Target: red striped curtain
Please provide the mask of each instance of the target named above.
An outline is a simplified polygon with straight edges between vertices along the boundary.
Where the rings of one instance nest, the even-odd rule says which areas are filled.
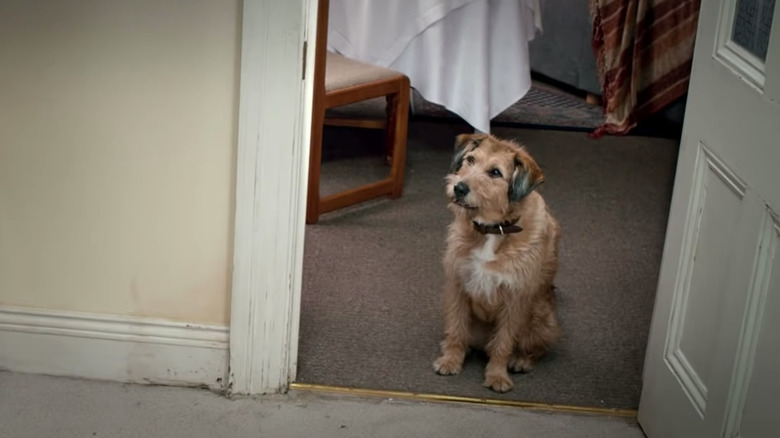
[[[595,138],[607,134],[624,134],[629,132],[637,123],[654,114],[687,93],[698,18],[699,0],[589,0],[593,26],[593,47],[597,60],[598,71],[602,86],[602,98],[605,114],[605,123],[592,134]]]

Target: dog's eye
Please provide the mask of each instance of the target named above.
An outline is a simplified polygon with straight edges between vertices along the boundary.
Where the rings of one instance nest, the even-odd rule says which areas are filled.
[[[475,164],[475,158],[472,156],[468,156],[466,159],[466,160],[470,166],[471,165]]]
[[[502,176],[502,174],[500,170],[496,168],[494,168],[489,171],[489,175],[493,178],[501,178]]]

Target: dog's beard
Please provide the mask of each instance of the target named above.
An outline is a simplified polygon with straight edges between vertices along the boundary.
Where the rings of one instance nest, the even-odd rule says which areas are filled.
[[[512,208],[513,204],[501,205],[494,205],[490,203],[477,205],[470,203],[465,199],[458,199],[450,195],[450,202],[448,206],[455,216],[470,221],[475,221],[486,224],[504,222],[516,216]]]
[[[451,199],[448,208],[457,220],[465,220],[469,222],[473,220],[478,214],[479,210],[477,207],[467,204],[464,200],[456,201],[455,199]]]
[[[470,204],[463,199],[455,199],[454,197],[451,201],[452,204],[463,209],[468,210],[477,210],[476,206]]]

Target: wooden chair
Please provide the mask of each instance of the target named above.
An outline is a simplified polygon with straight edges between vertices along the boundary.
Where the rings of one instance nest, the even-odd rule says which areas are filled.
[[[388,195],[393,199],[401,196],[403,189],[410,91],[409,77],[396,71],[367,64],[327,51],[329,0],[320,0],[318,9],[316,50],[315,54],[313,110],[306,222],[310,224],[317,222],[321,214],[382,196]],[[322,156],[323,128],[325,124],[366,128],[385,129],[386,160],[390,165],[390,174],[386,179],[320,198],[320,175]],[[384,96],[387,103],[385,119],[379,120],[343,118],[335,119],[326,118],[327,109],[359,102]]]

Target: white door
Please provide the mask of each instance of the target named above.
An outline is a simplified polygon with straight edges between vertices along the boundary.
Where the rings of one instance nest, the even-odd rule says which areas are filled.
[[[643,389],[638,420],[649,438],[743,437],[748,438],[780,436],[780,409],[775,401],[780,392],[780,253],[777,249],[780,238],[780,41],[780,8],[774,8],[775,0],[702,0],[692,75],[666,241],[646,359]]]

